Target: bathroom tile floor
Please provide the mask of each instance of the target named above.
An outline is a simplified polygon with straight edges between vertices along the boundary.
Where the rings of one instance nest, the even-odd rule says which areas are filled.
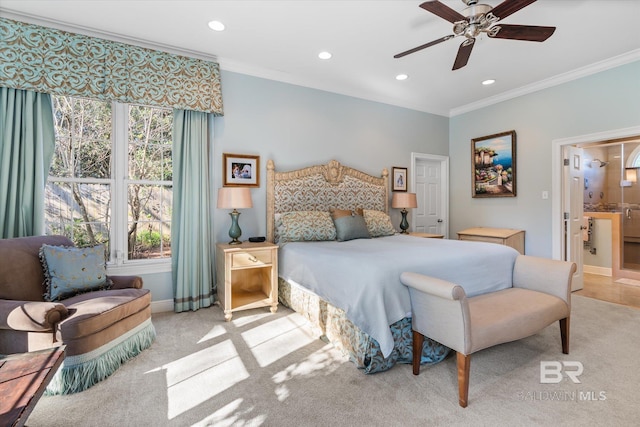
[[[574,295],[579,295],[633,307],[640,308],[640,286],[616,283],[612,277],[584,273],[584,288],[578,291],[574,292]]]

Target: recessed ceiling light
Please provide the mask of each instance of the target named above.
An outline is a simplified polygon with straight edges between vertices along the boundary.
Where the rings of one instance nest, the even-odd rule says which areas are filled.
[[[495,83],[495,79],[487,79],[482,82],[483,85],[491,85]]]
[[[215,31],[222,31],[225,29],[225,25],[223,23],[213,20],[215,21],[210,21],[208,24],[209,28]]]
[[[332,56],[333,55],[329,52],[325,51],[318,53],[318,57],[321,59],[325,59],[323,60],[330,59]]]
[[[406,74],[397,74],[395,78],[400,81],[408,79],[408,75]]]

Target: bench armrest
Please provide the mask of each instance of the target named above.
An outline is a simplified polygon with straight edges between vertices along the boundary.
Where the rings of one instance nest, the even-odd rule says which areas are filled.
[[[412,272],[403,272],[400,278],[402,283],[409,288],[412,313],[420,313],[418,317],[412,315],[412,329],[418,331],[423,335],[457,351],[465,352],[470,345],[465,338],[465,330],[469,330],[470,317],[468,302],[463,288],[451,282]]]
[[[559,297],[563,300],[570,306],[571,287],[572,279],[577,267],[575,263],[538,257],[523,255],[519,255],[516,259],[513,274],[513,287],[527,289],[542,292]]]
[[[140,276],[129,275],[125,276],[106,276],[113,281],[113,285],[110,289],[123,289],[130,288],[141,289],[143,286],[143,280]]]
[[[32,332],[40,332],[53,331],[54,325],[69,317],[69,311],[63,304],[55,302],[28,301],[8,300],[0,300],[0,329],[5,329]]]

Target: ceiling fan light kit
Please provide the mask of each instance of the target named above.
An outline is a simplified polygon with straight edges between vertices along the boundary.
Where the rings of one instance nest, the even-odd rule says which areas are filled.
[[[394,58],[399,58],[459,36],[464,36],[465,40],[461,43],[452,69],[455,70],[463,67],[467,64],[477,37],[483,33],[490,38],[497,38],[517,40],[542,42],[549,38],[555,31],[555,27],[522,25],[496,24],[501,20],[536,1],[537,0],[506,0],[494,8],[485,4],[478,4],[478,0],[461,0],[467,7],[460,13],[454,10],[437,0],[433,0],[420,3],[421,8],[453,23],[453,35],[449,35],[398,54],[394,55]]]

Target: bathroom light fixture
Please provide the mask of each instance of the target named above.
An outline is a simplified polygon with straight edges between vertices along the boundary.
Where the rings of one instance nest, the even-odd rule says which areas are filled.
[[[395,76],[396,80],[402,81],[408,79],[408,75],[406,74],[399,74]]]
[[[482,80],[482,85],[491,85],[495,83],[497,81],[494,79],[488,79],[483,81]]]
[[[327,51],[323,51],[318,54],[318,58],[325,60],[329,59],[333,56],[332,55],[331,53]]]
[[[225,25],[219,21],[217,21],[213,20],[208,23],[209,28],[215,31],[221,32],[219,31],[224,31],[225,27]]]

